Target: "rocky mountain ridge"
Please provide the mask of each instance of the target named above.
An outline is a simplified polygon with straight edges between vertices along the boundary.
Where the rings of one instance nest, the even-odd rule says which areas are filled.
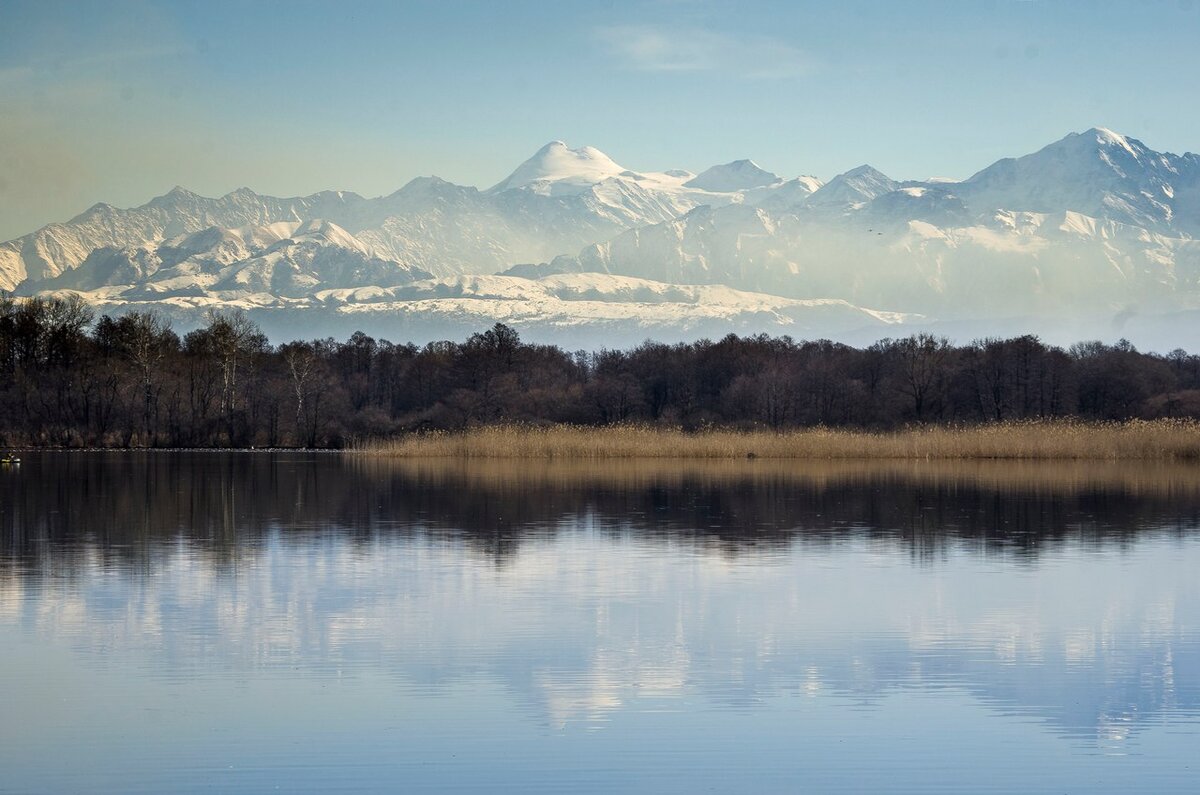
[[[428,301],[501,301],[509,298],[443,295],[464,277],[503,273],[506,280],[521,280],[522,323],[537,326],[547,277],[590,274],[597,301],[622,305],[617,313],[636,331],[639,313],[657,318],[646,328],[670,325],[661,302],[640,302],[620,280],[639,279],[659,294],[705,286],[798,302],[841,301],[870,328],[880,317],[945,321],[1028,316],[1035,332],[1038,317],[1112,318],[1122,315],[1200,310],[1200,155],[1158,153],[1136,140],[1099,127],[1061,139],[1030,155],[998,161],[963,181],[898,181],[865,164],[824,182],[811,177],[782,178],[745,159],[712,167],[697,175],[687,171],[633,172],[593,147],[572,149],[560,141],[547,144],[503,181],[484,191],[431,177],[417,178],[390,195],[374,198],[334,190],[292,199],[262,196],[244,188],[213,199],[179,188],[127,211],[102,203],[69,220],[0,245],[0,287],[22,293],[72,291],[112,310],[137,304],[161,304],[178,312],[216,305],[320,311],[336,293],[339,313],[358,301],[378,312],[382,293],[393,308],[407,300],[406,315],[435,310]],[[672,303],[680,329],[687,329],[712,295],[701,300]],[[758,299],[739,299],[737,330],[753,330]],[[570,311],[557,306],[542,319],[547,328],[570,324]],[[762,326],[786,330],[788,319],[777,315]],[[577,324],[594,322],[596,313],[578,312]],[[407,285],[427,285],[411,295]]]

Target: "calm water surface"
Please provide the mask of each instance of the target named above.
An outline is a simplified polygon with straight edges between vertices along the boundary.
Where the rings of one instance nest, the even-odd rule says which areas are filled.
[[[324,454],[28,454],[19,470],[0,470],[0,792],[600,791],[715,792],[879,791],[1196,792],[1200,786],[1200,468],[1140,466],[691,464],[561,465],[384,464]]]

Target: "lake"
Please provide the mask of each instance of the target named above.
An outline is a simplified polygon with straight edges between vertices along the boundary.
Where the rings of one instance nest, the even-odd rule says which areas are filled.
[[[855,791],[1196,792],[1200,781],[1200,467],[1143,464],[686,462],[548,463],[385,462],[331,454],[165,453],[27,453],[21,466],[0,471],[0,791],[13,793],[501,791],[742,792]]]

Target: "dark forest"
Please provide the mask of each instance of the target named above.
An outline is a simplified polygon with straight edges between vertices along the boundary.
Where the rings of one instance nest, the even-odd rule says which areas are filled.
[[[554,346],[524,343],[513,329],[499,324],[462,342],[445,341],[419,346],[377,340],[360,331],[345,341],[325,339],[273,345],[243,314],[210,312],[204,326],[180,336],[163,316],[150,311],[98,317],[78,298],[0,298],[0,442],[3,446],[120,447],[341,447],[352,439],[435,429],[453,430],[493,423],[608,425],[634,422],[690,429],[716,425],[739,428],[849,427],[884,430],[922,423],[976,423],[1039,418],[1073,417],[1096,420],[1200,416],[1200,357],[1178,349],[1166,355],[1139,352],[1128,343],[1081,342],[1068,349],[1047,345],[1034,336],[979,340],[963,346],[926,334],[883,340],[862,350],[829,341],[730,335],[720,340],[670,345],[648,341],[632,350],[565,351]]]

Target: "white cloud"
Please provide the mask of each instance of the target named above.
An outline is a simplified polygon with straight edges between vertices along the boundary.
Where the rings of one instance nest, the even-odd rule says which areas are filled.
[[[783,42],[766,36],[725,34],[699,29],[672,29],[641,25],[603,27],[596,35],[606,48],[632,68],[644,71],[672,72],[718,71],[751,79],[776,79],[800,76],[812,70],[811,60],[800,50]]]

